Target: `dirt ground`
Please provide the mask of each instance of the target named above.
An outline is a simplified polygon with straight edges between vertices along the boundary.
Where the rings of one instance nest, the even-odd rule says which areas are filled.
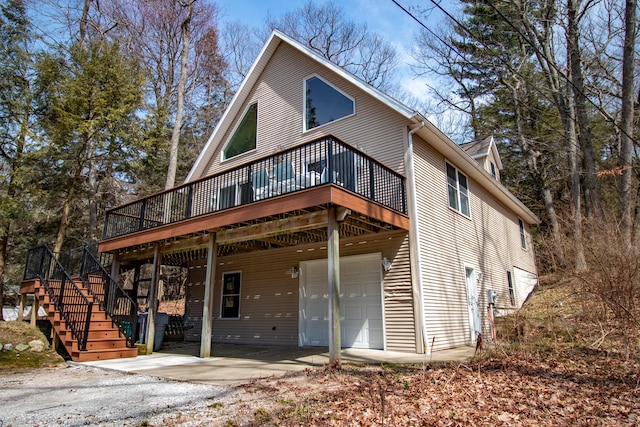
[[[444,364],[355,366],[309,368],[296,373],[252,381],[236,387],[220,387],[165,380],[147,375],[131,374],[66,364],[51,368],[2,369],[0,377],[0,426],[100,425],[104,426],[477,426],[640,426],[640,337],[622,329],[612,320],[595,323],[586,315],[595,311],[586,305],[575,311],[572,287],[558,288],[543,291],[522,311],[502,325],[499,344],[491,344],[469,362]]]
[[[329,367],[312,369],[289,375],[258,380],[236,387],[222,387],[171,381],[144,375],[123,373],[82,366],[76,364],[17,373],[6,373],[0,377],[0,425],[63,426],[88,425],[113,426],[256,426],[271,425],[304,426],[308,425],[329,426],[450,426],[454,425],[537,426],[634,426],[640,424],[640,363],[603,352],[585,351],[581,353],[536,355],[525,357],[495,355],[467,363],[436,366],[343,366],[340,370]]]

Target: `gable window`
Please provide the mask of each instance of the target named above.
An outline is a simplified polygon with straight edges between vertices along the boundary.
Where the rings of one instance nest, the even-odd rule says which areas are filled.
[[[448,163],[446,163],[446,168],[448,187],[449,206],[455,210],[466,216],[470,216],[469,194],[467,177],[457,169]]]
[[[221,301],[221,305],[220,318],[235,319],[240,317],[239,311],[241,278],[241,272],[233,272],[229,273],[224,273],[223,275]]]
[[[257,102],[249,106],[240,122],[236,128],[233,134],[223,150],[222,155],[222,160],[225,160],[255,149],[256,148],[257,132]]]
[[[492,174],[493,178],[495,178],[497,179],[496,167],[493,161],[490,162],[491,176]]]
[[[521,244],[521,248],[526,250],[527,248],[526,236],[524,223],[522,219],[518,218],[519,229],[520,235]]]
[[[353,99],[315,75],[314,76],[305,80],[304,119],[305,131],[312,129],[333,121],[338,120],[351,115],[355,114],[355,103]]]

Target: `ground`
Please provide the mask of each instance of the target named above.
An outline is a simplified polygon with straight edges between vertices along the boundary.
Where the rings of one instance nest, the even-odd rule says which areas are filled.
[[[99,419],[100,407],[87,408],[92,405],[105,405],[109,398],[90,399],[88,394],[67,414],[92,409],[91,417],[82,419],[89,425],[259,426],[270,425],[440,426],[473,425],[519,426],[538,425],[630,426],[640,424],[640,363],[637,334],[616,328],[615,319],[593,317],[599,308],[580,296],[571,283],[546,283],[520,313],[502,320],[498,326],[500,343],[489,343],[469,362],[440,365],[430,364],[407,366],[327,366],[281,377],[258,380],[236,387],[224,388],[167,381],[149,377],[96,370],[80,366],[39,369],[37,375],[50,393],[57,386],[67,392],[85,375],[87,394],[92,387],[102,394],[106,390],[111,390],[130,403],[122,410]],[[5,370],[0,378],[0,389],[26,386],[29,380],[24,372],[10,373]],[[135,388],[128,382],[134,382],[146,389],[162,390],[168,400],[140,399],[140,390],[129,398],[125,393],[135,393]],[[0,425],[43,425],[47,422],[33,419],[9,419],[0,403]],[[188,396],[185,401],[175,401],[176,396]],[[131,416],[123,416],[122,411],[131,411]],[[115,387],[120,382],[124,381],[125,387]]]

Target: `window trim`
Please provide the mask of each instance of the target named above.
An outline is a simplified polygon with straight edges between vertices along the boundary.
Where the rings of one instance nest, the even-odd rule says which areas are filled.
[[[241,307],[242,281],[242,270],[237,270],[235,271],[228,271],[222,273],[222,278],[220,296],[220,309],[218,317],[219,320],[240,320],[241,317],[240,312]],[[223,317],[223,311],[224,297],[229,295],[233,296],[238,295],[238,317]],[[227,275],[231,275],[233,274],[239,274],[239,285],[238,294],[231,294],[225,295],[224,291],[225,277]]]
[[[468,176],[462,172],[450,162],[445,160],[445,174],[446,188],[448,207],[452,210],[465,217],[471,219],[471,194]],[[457,199],[456,202],[458,207],[454,208],[451,204],[449,189],[450,188],[448,171],[446,166],[449,166],[455,171],[456,175],[456,195]],[[460,187],[460,175],[464,176],[466,183],[466,192],[468,208],[468,214],[462,211],[462,206],[460,194],[461,194]]]
[[[257,151],[258,143],[259,116],[258,112],[259,110],[258,101],[248,103],[237,121],[234,126],[232,132],[230,132],[227,140],[223,146],[220,151],[220,163],[222,163],[239,158],[241,156],[247,155],[249,153],[254,153]],[[253,105],[256,105],[256,147],[252,149],[238,154],[228,158],[224,158],[224,151],[228,146],[239,127],[249,110]]]
[[[327,125],[332,124],[356,115],[356,102],[355,98],[346,93],[316,73],[303,77],[303,80],[302,119],[302,129],[303,133],[313,131]],[[314,77],[317,78],[353,102],[353,113],[339,118],[334,120],[309,129],[307,129],[307,81]]]
[[[518,224],[520,237],[520,241],[521,249],[526,251],[528,248],[526,232],[526,227],[524,222],[519,216],[518,219]]]

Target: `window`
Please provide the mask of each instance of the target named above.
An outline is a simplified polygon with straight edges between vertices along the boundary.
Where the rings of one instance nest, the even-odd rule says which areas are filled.
[[[446,163],[446,168],[448,187],[449,206],[453,209],[461,213],[466,216],[470,216],[468,185],[467,177],[448,163]]]
[[[512,275],[511,271],[507,271],[508,288],[511,305],[514,306],[515,304],[515,292],[514,288]]]
[[[239,310],[240,298],[241,272],[223,273],[223,281],[222,296],[220,316],[222,318],[239,318],[240,314]]]
[[[255,149],[256,148],[257,130],[257,102],[249,106],[243,117],[238,125],[229,141],[223,150],[222,155],[222,160],[225,160]]]
[[[496,167],[494,163],[491,161],[490,163],[491,175],[494,176],[492,177],[497,179]]]
[[[305,130],[309,130],[325,124],[355,114],[355,104],[354,100],[318,77],[315,76],[305,80]]]
[[[235,183],[222,187],[218,190],[218,197],[217,210],[221,210],[247,203],[251,201],[251,186],[247,183]]]
[[[527,248],[526,236],[524,223],[522,219],[518,218],[519,229],[520,235],[521,244],[521,248],[526,250]]]

